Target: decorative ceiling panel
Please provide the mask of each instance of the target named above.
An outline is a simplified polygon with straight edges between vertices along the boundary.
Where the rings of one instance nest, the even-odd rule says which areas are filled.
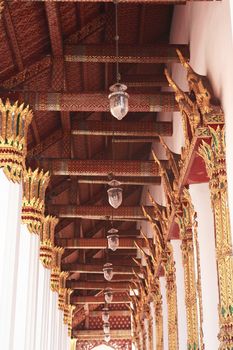
[[[39,3],[35,2],[17,3],[17,7],[14,2],[9,2],[9,8],[12,20],[15,30],[20,52],[22,56],[24,63],[27,64],[29,63],[31,58],[37,56],[44,54],[44,50],[49,47],[49,37],[47,24],[45,11],[43,6]]]
[[[61,21],[62,33],[64,38],[66,38],[70,35],[77,31],[79,27],[76,5],[75,3],[69,2],[62,2],[60,3],[59,4],[59,9]]]
[[[0,78],[3,80],[9,76],[14,74],[15,70],[14,62],[11,50],[10,43],[7,36],[5,28],[4,21],[0,21],[0,58],[1,56],[0,63]]]

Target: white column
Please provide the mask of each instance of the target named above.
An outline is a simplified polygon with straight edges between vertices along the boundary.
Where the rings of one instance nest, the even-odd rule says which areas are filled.
[[[57,333],[58,339],[57,337],[58,341],[58,348],[56,349],[60,350],[63,350],[63,311],[59,310],[58,311],[58,322],[59,320],[58,327],[58,335]]]
[[[162,299],[162,304],[163,322],[163,334],[164,346],[164,350],[168,350],[168,312],[167,304],[166,289],[166,278],[164,277],[160,277],[160,284]]]
[[[171,242],[173,247],[173,251],[176,271],[177,298],[178,318],[178,327],[179,341],[179,345],[180,349],[186,349],[187,347],[187,321],[186,317],[185,296],[184,271],[182,257],[181,245],[181,241],[179,240],[172,240]]]
[[[20,238],[20,247],[16,294],[16,312],[14,328],[15,328],[15,335],[13,340],[12,338],[12,349],[21,349],[28,350],[35,349],[35,340],[36,318],[37,291],[38,277],[39,247],[39,236],[29,233],[25,225],[21,225]]]
[[[50,296],[50,270],[45,268],[45,284],[46,288],[45,291],[45,301],[44,305],[45,313],[44,311],[45,316],[45,320],[43,328],[43,337],[45,340],[45,348],[48,348],[49,350],[49,342],[48,344],[49,338],[48,330],[49,328],[49,314]]]
[[[26,327],[26,340],[24,350],[28,350],[35,349],[36,331],[37,309],[38,282],[39,255],[39,249],[40,239],[39,235],[31,234],[28,231],[28,235],[30,236],[30,245],[29,272],[27,288],[26,295],[27,293],[27,304]]]
[[[218,325],[218,291],[217,272],[215,250],[215,244],[214,223],[210,200],[210,194],[208,184],[204,184],[190,185],[190,192],[194,207],[197,213],[198,230],[198,234],[200,250],[201,280],[202,288],[203,310],[203,325],[204,341],[206,349],[218,349],[219,342],[218,341],[217,336],[219,328]]]
[[[1,347],[6,350],[12,350],[12,340],[14,332],[14,327],[11,325],[14,323],[15,313],[16,286],[18,267],[19,245],[19,233],[21,214],[22,192],[21,185],[15,184],[7,179],[1,168],[0,171],[0,192],[1,196],[0,215],[0,286],[1,284],[0,293],[0,308],[1,312],[0,321],[0,339]]]
[[[152,335],[153,349],[156,349],[156,325],[155,310],[155,306],[154,302],[151,302],[150,305],[150,311],[152,319]]]
[[[36,338],[36,350],[46,349],[50,349],[50,345],[48,343],[49,321],[49,316],[50,306],[49,302],[50,294],[50,270],[45,268],[40,261],[39,266],[39,278],[38,287],[37,310],[37,315]]]
[[[15,322],[13,326],[14,328],[13,346],[12,347],[13,350],[24,349],[25,345],[26,329],[26,319],[28,302],[27,299],[27,291],[28,279],[30,267],[30,235],[26,227],[27,226],[21,226],[20,234],[20,240],[19,257],[18,270],[16,292],[16,307]]]
[[[68,325],[64,324],[64,350],[68,350]]]
[[[48,349],[51,350],[57,350],[58,348],[58,341],[59,327],[59,323],[58,304],[58,295],[57,293],[50,290],[50,298],[49,317],[48,336]]]

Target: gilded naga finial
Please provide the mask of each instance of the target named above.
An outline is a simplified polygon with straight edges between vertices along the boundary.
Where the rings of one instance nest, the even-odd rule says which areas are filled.
[[[169,84],[175,92],[176,94],[176,99],[178,103],[180,99],[184,97],[185,93],[181,90],[171,77],[170,74],[169,74],[167,69],[165,67],[164,72],[164,73],[166,77]]]
[[[186,70],[190,70],[189,71],[194,73],[193,69],[191,67],[188,62],[184,57],[180,50],[178,49],[176,49],[177,54],[181,63]]]

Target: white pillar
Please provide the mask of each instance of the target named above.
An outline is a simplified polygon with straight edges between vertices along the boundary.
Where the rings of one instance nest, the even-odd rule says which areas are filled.
[[[198,235],[200,250],[200,260],[203,307],[203,325],[204,341],[206,349],[218,349],[219,343],[217,337],[219,329],[218,324],[218,288],[217,273],[215,249],[215,239],[213,215],[211,207],[209,187],[207,183],[203,184],[190,185],[190,192],[195,210],[197,213],[198,231]]]
[[[50,270],[45,268],[40,261],[39,266],[38,292],[37,305],[37,316],[36,339],[36,350],[46,349],[50,349],[50,345],[48,344],[49,320],[49,316],[50,306],[49,302],[50,294]]]
[[[22,192],[21,185],[12,182],[8,180],[1,169],[0,172],[0,192],[1,196],[0,215],[0,286],[1,284],[0,293],[0,308],[1,312],[0,323],[0,343],[2,348],[6,350],[12,350],[12,341],[14,333],[14,327],[13,327],[15,315],[16,286],[18,269],[19,245],[19,235],[21,214]]]
[[[58,304],[58,295],[57,293],[50,290],[50,298],[49,317],[48,336],[48,346],[49,350],[57,350],[58,348],[58,343],[59,323]]]
[[[61,350],[63,350],[63,311],[59,310],[58,311],[58,322],[59,320],[58,327],[58,332],[57,336],[58,342],[58,348],[56,349]]]
[[[39,249],[40,239],[39,235],[31,234],[28,231],[28,235],[30,236],[30,245],[29,272],[27,288],[26,292],[27,296],[27,303],[26,326],[26,340],[24,350],[28,350],[35,349],[36,331],[37,310],[38,280],[39,255]]]
[[[155,306],[154,302],[151,302],[150,305],[150,312],[152,319],[152,339],[153,349],[156,349],[156,325],[155,310]]]
[[[28,350],[35,349],[36,314],[37,296],[38,273],[39,251],[39,236],[28,232],[26,225],[21,225],[20,238],[20,245],[19,260],[17,281],[16,294],[16,308],[15,323],[13,326],[15,330],[14,338],[12,340],[12,349],[21,349]]]
[[[30,267],[30,235],[26,227],[22,225],[19,235],[20,235],[20,239],[19,258],[17,279],[16,294],[16,308],[15,321],[13,326],[14,328],[13,346],[12,347],[13,350],[24,349],[25,345],[26,329],[26,319],[28,302],[27,301],[27,292],[28,279]]]
[[[178,327],[179,341],[179,345],[180,349],[186,349],[187,347],[187,321],[186,317],[185,296],[184,271],[182,257],[181,245],[181,241],[179,240],[172,240],[171,242],[173,247],[173,251],[176,271],[177,298],[178,318]]]
[[[164,350],[168,350],[168,312],[167,304],[166,289],[166,278],[164,277],[160,277],[160,284],[162,299],[162,304],[163,322],[163,334],[164,346]]]

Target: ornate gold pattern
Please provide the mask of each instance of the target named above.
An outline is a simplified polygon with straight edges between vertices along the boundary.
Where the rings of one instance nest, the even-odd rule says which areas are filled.
[[[190,93],[183,92],[173,80],[166,69],[165,74],[170,85],[175,92],[175,98],[178,103],[182,118],[183,129],[185,138],[185,147],[182,149],[180,166],[182,167],[188,156],[192,140],[195,136],[202,137],[209,136],[204,134],[208,131],[207,125],[224,124],[224,113],[218,101],[214,97],[213,91],[207,78],[196,73],[191,67],[178,49],[177,51],[180,61],[186,70],[187,72],[187,77]]]
[[[29,109],[29,107],[24,108],[24,104],[18,106],[18,102],[12,105],[7,98],[5,105],[0,98],[0,167],[2,167],[6,176],[10,180],[14,182],[20,182],[22,174],[25,168],[25,160],[27,148],[27,136],[28,128],[31,122],[32,118],[32,113]],[[1,10],[1,3],[0,8]]]
[[[50,268],[51,270],[52,264],[52,259],[54,243],[54,232],[56,224],[58,223],[58,219],[55,217],[50,216],[46,216],[43,221],[40,240],[40,259],[45,268]]]
[[[64,251],[64,248],[59,247],[55,246],[53,249],[52,262],[52,267],[50,283],[51,290],[54,291],[59,292],[59,278],[61,270],[61,257]]]
[[[203,124],[205,125],[215,123],[213,124],[224,123],[224,114],[222,109],[218,102],[214,96],[213,90],[211,86],[207,77],[206,76],[202,76],[196,73],[191,67],[180,51],[176,50],[181,63],[187,71],[187,79],[189,87],[190,93],[193,93],[195,97],[195,101],[201,114],[203,117]]]
[[[58,303],[58,307],[60,310],[64,310],[65,301],[66,291],[66,280],[70,273],[62,271],[59,276],[59,284]]]
[[[169,350],[176,350],[179,348],[178,337],[178,331],[177,308],[177,292],[176,283],[175,268],[175,264],[173,258],[173,254],[172,247],[170,243],[168,243],[166,249],[167,259],[165,263],[164,262],[166,281],[167,302],[168,310],[168,346]]]
[[[138,247],[146,260],[146,267],[141,267],[141,272],[143,273],[148,295],[146,299],[146,305],[148,304],[148,300],[153,300],[155,304],[156,316],[156,337],[157,341],[156,348],[158,350],[163,349],[163,327],[162,304],[162,300],[159,283],[159,278],[157,276],[159,268],[162,265],[165,271],[167,286],[167,298],[169,317],[168,321],[169,333],[169,349],[178,349],[178,336],[177,313],[177,297],[174,262],[172,255],[172,249],[170,243],[165,241],[163,232],[167,229],[167,223],[166,214],[163,208],[161,209],[155,202],[150,195],[150,199],[154,207],[155,218],[159,221],[153,220],[143,207],[145,216],[148,218],[152,225],[155,235],[155,244],[151,244],[145,235],[142,233],[146,243],[146,247],[149,253],[149,256],[145,254],[142,248]]]
[[[199,244],[198,240],[197,229],[198,224],[196,218],[196,212],[195,214],[195,218],[193,228],[193,232],[194,246],[196,254],[197,275],[197,282],[196,280],[197,285],[198,305],[200,325],[199,327],[200,333],[199,335],[200,339],[200,349],[203,350],[205,349],[204,343],[203,324],[203,308],[202,297],[201,278],[201,273],[200,254]]]
[[[228,350],[233,348],[233,259],[231,235],[228,201],[227,182],[225,148],[225,129],[218,126],[217,129],[209,128],[211,135],[211,143],[209,144],[203,141],[203,142],[199,149],[200,156],[204,159],[208,175],[210,178],[209,184],[211,195],[211,200],[215,224],[215,233],[216,255],[218,275],[219,293],[219,311],[220,331],[218,336],[220,341],[220,350]]]
[[[156,328],[156,350],[163,350],[163,320],[162,301],[162,297],[160,289],[160,285],[159,278],[157,278],[156,281],[156,290],[157,292],[155,296],[154,297],[155,312]]]
[[[47,187],[50,179],[48,173],[44,173],[38,169],[34,171],[30,169],[23,171],[23,192],[22,215],[22,223],[27,225],[29,231],[38,234],[40,234],[44,217],[45,203],[44,204],[45,192]]]
[[[187,321],[188,341],[188,349],[195,350],[202,349],[201,345],[201,341],[199,338],[198,308],[198,294],[196,282],[195,263],[194,251],[193,236],[193,229],[195,221],[195,213],[188,190],[185,188],[181,197],[182,211],[177,213],[176,220],[179,226],[180,234],[182,241],[182,245],[181,245],[183,261],[184,273],[185,294],[186,314]]]
[[[64,302],[64,307],[63,312],[64,310],[63,320],[64,324],[68,324],[69,320],[69,314],[70,300],[70,296],[72,292],[72,290],[67,288],[65,289]]]
[[[69,306],[69,310],[68,323],[68,336],[71,337],[72,335],[72,326],[73,312],[75,308],[75,306],[70,304]]]

